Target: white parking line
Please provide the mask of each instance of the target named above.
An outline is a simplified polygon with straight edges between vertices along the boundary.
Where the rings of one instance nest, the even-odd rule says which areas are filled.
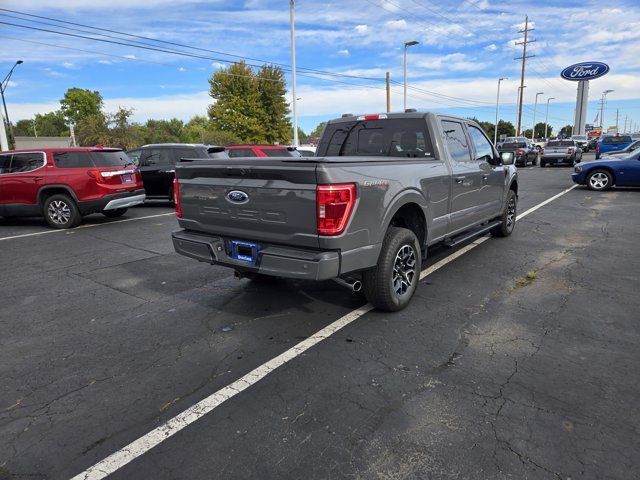
[[[146,216],[113,221],[107,223],[97,224],[87,224],[81,225],[73,229],[66,229],[50,230],[5,237],[0,237],[0,241],[8,240],[55,233],[71,233],[76,230],[81,229],[112,225],[118,223],[130,222],[135,221],[166,216],[175,215],[175,212]]]
[[[75,476],[70,480],[99,480],[104,478],[126,465],[188,426],[236,395],[253,385],[278,368],[292,360],[304,352],[337,332],[372,310],[373,305],[367,304],[342,317],[288,350],[263,364],[229,385],[219,390],[170,419],[165,423],[117,451],[83,472]],[[422,271],[420,276],[421,280],[489,239],[491,237],[485,236],[478,239]],[[554,196],[520,214],[516,219],[519,220],[570,191],[578,185],[574,185]]]

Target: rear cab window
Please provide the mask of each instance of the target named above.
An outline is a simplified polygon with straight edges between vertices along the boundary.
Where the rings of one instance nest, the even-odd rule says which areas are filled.
[[[629,136],[616,136],[612,137],[606,137],[603,139],[603,143],[606,144],[613,144],[628,143],[632,142],[632,138]]]
[[[301,157],[302,155],[296,150],[291,150],[287,148],[278,148],[276,149],[262,149],[262,152],[268,157]]]
[[[422,118],[390,118],[392,119],[358,120],[332,123],[327,125],[317,148],[317,156],[384,156],[414,158],[434,158],[432,143],[427,131],[426,121]]]

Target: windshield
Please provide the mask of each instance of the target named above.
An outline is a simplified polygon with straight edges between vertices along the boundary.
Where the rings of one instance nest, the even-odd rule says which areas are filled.
[[[93,163],[96,167],[121,166],[132,165],[133,163],[124,151],[104,151],[102,152],[90,152],[90,156]]]
[[[362,121],[350,121],[328,124],[317,148],[317,156],[381,156],[404,157],[433,157],[433,151],[430,138],[427,133],[425,120],[420,118],[410,119],[385,119]]]
[[[277,149],[263,149],[262,151],[269,157],[301,157],[302,155],[296,150],[291,150],[287,148],[279,148]]]
[[[574,135],[574,136],[570,137],[575,140],[579,140],[583,141],[587,139],[587,137],[585,136],[581,136],[577,135],[579,136]]]

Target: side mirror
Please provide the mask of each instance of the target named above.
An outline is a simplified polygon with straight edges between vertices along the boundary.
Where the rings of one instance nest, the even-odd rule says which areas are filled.
[[[503,165],[512,165],[514,162],[514,153],[512,152],[501,152],[500,155],[502,162]]]

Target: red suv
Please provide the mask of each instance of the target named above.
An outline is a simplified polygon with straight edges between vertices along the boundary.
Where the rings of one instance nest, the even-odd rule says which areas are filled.
[[[62,229],[76,227],[84,215],[99,212],[110,218],[123,215],[129,207],[144,203],[145,193],[140,174],[125,153],[120,149],[93,147],[89,148],[78,148],[23,150],[0,152],[0,216],[44,216],[51,227]]]
[[[242,158],[251,157],[299,157],[303,156],[293,147],[289,147],[280,145],[233,145],[225,147],[229,157],[244,157]]]

